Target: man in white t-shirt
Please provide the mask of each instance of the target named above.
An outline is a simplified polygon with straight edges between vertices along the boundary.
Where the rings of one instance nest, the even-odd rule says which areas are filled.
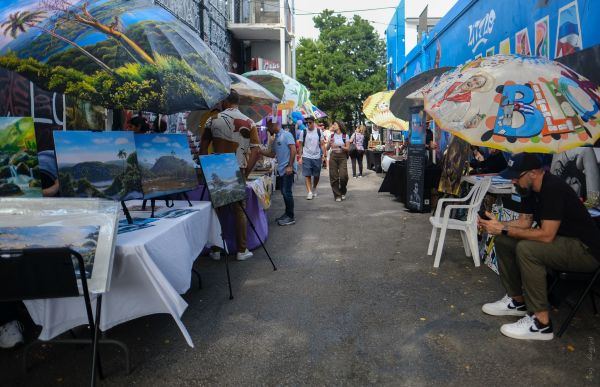
[[[314,118],[308,117],[306,120],[307,126],[300,138],[300,147],[299,152],[302,162],[302,169],[307,191],[307,200],[311,200],[317,196],[317,186],[319,182],[323,159],[326,155],[324,137],[320,130],[316,127]]]

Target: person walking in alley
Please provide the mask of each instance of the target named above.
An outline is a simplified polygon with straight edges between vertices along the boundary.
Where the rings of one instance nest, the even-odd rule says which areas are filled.
[[[311,200],[317,196],[317,188],[319,181],[325,153],[325,148],[324,141],[321,130],[317,128],[313,117],[309,117],[305,120],[308,126],[300,137],[300,145],[299,150],[302,166],[302,172],[305,179],[305,183],[307,191],[307,200]]]
[[[353,178],[357,178],[356,169],[356,164],[358,161],[358,177],[362,179],[363,167],[363,156],[365,151],[364,148],[364,139],[365,125],[360,125],[355,131],[352,135],[350,139],[350,155],[352,166],[352,172]]]
[[[347,139],[345,128],[343,122],[336,121],[331,125],[332,134],[328,142],[327,149],[331,151],[331,156],[329,164],[329,170],[330,182],[336,202],[340,202],[346,198],[348,178],[347,161],[347,156],[349,149],[349,142]]]
[[[276,158],[278,167],[278,173],[282,180],[281,185],[281,190],[285,205],[285,213],[277,219],[277,223],[281,226],[291,225],[295,224],[294,205],[292,190],[295,174],[297,169],[296,158],[296,149],[294,136],[290,132],[282,130],[280,124],[269,119],[267,125],[267,129],[271,135],[275,136],[272,142],[269,150],[261,150],[260,152],[263,156]]]

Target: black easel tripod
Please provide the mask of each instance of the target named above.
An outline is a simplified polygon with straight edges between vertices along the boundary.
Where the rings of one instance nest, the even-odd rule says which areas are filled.
[[[237,201],[239,202],[230,203],[225,206],[235,205],[235,204],[239,205],[243,212],[253,231],[260,243],[273,267],[273,270],[276,272],[277,268],[272,259],[262,239],[258,233],[244,206],[241,201]],[[229,299],[233,299],[232,289],[230,275],[228,258],[229,254],[224,234],[222,224],[221,227],[221,236],[225,253],[225,259],[227,276],[228,284],[230,295]],[[210,192],[206,189],[207,185],[206,180],[203,189],[201,198],[204,196],[204,192],[208,192],[209,200],[211,197]],[[220,216],[220,207],[215,207],[215,210],[220,223],[221,223]]]

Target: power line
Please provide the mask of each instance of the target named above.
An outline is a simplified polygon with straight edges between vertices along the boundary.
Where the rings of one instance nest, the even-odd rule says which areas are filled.
[[[378,8],[359,9],[351,10],[341,10],[337,11],[333,10],[331,11],[335,14],[346,13],[357,12],[361,12],[372,11],[390,9],[395,9],[398,7],[380,7]],[[295,16],[299,16],[318,15],[322,13],[323,12],[311,12],[300,10],[300,11],[305,13],[296,13]]]

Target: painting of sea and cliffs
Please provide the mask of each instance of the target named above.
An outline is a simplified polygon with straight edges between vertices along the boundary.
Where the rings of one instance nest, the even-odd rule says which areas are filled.
[[[138,162],[141,172],[144,198],[154,198],[171,194],[189,191],[195,189],[199,184],[186,134],[139,134],[135,136],[136,147],[138,154]]]
[[[59,176],[60,192],[63,197],[92,197],[122,201],[142,198],[142,190],[134,138],[132,132],[100,132],[78,131],[54,131],[54,137]]]
[[[0,245],[4,249],[15,249],[61,247],[68,246],[82,255],[84,262],[86,278],[91,278],[99,235],[100,226],[25,226],[23,227],[0,227]],[[79,267],[76,259],[73,257],[73,265],[79,279]]]
[[[0,196],[29,197],[41,197],[42,193],[37,154],[37,149],[33,119],[29,117],[0,117]]]
[[[213,207],[216,208],[240,201],[245,200],[246,196],[244,180],[235,154],[231,153],[219,154],[200,156],[200,163],[205,177]]]

